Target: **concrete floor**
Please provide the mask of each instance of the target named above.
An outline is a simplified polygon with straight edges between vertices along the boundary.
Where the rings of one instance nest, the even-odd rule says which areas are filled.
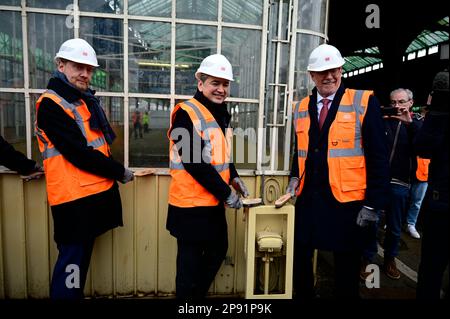
[[[421,240],[411,238],[407,233],[402,232],[397,266],[402,273],[400,280],[393,280],[386,276],[382,270],[383,257],[378,254],[373,262],[380,267],[380,288],[367,288],[364,282],[361,282],[361,286],[360,294],[363,299],[404,299],[408,300],[415,299],[416,293],[417,275],[420,259]],[[333,293],[334,280],[333,271],[333,254],[329,252],[319,251],[318,262],[316,291],[319,298],[330,299],[334,298]],[[444,290],[448,291],[449,281],[448,267],[444,279]],[[384,230],[380,230],[379,234],[380,242],[383,242],[384,234]],[[379,253],[384,251],[379,246]]]

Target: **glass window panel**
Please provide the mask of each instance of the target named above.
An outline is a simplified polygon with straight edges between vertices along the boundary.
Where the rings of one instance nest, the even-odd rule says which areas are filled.
[[[0,93],[0,135],[11,144],[19,151],[26,154],[26,125],[25,106],[24,95],[21,93]]]
[[[131,15],[157,16],[158,17],[171,17],[171,9],[172,0],[128,0],[128,13]]]
[[[295,64],[294,77],[294,101],[298,101],[309,94],[314,85],[307,71],[307,68],[309,56],[313,49],[325,41],[321,38],[316,36],[298,33],[297,35]]]
[[[91,44],[96,51],[99,67],[92,82],[93,87],[100,91],[108,91],[123,92],[123,78],[124,74],[123,67],[123,19],[117,19],[80,17],[80,33],[81,37]],[[97,83],[96,77],[100,78]]]
[[[325,28],[326,6],[327,0],[300,0],[298,8],[298,19],[297,24],[298,28],[310,30],[322,33],[325,33]]]
[[[108,120],[116,135],[116,138],[111,146],[111,150],[113,158],[117,161],[123,164],[124,162],[124,105],[124,101],[122,97],[110,97],[102,96],[98,98],[100,98],[101,104],[107,116]]]
[[[218,9],[217,0],[185,0],[181,1],[176,1],[176,17],[179,18],[189,19],[206,20],[214,21],[217,20],[218,14]]]
[[[3,21],[0,25],[0,87],[19,88],[24,86],[23,67],[23,52],[22,39],[21,16],[21,12],[4,11],[0,11],[0,21]]]
[[[21,4],[21,0],[0,0],[0,5],[5,5],[20,6]]]
[[[272,158],[273,152],[276,152],[273,157],[274,161],[273,168],[274,166],[274,170],[284,170],[284,149],[285,139],[287,127],[266,127],[264,130],[264,139],[263,144],[266,147],[263,147],[262,162],[262,168],[268,170],[272,168]],[[272,143],[275,135],[275,141],[273,145]]]
[[[223,21],[228,22],[247,24],[260,25],[262,24],[263,4],[263,0],[248,0],[244,1],[240,0],[223,0]]]
[[[176,45],[175,86],[176,94],[182,94],[191,95],[195,94],[197,86],[197,82],[194,75],[202,60],[206,57],[217,52],[217,31],[216,27],[204,26],[197,25],[177,24],[176,31]]]
[[[236,168],[241,169],[256,169],[257,149],[257,138],[258,116],[258,104],[235,102],[228,102],[228,110],[231,115],[231,126],[233,129],[233,158]]]
[[[72,10],[73,8],[73,0],[60,0],[56,1],[40,0],[27,0],[26,3],[28,7],[48,8],[51,9],[63,9]]]
[[[130,92],[170,94],[170,61],[171,23],[130,21],[129,24],[129,88]]]
[[[56,68],[54,58],[60,47],[63,42],[73,37],[73,28],[67,26],[67,22],[68,16],[33,13],[28,13],[28,20],[29,69],[30,77],[30,84],[31,88],[38,88],[42,89],[46,87],[49,79]]]
[[[168,167],[169,159],[169,142],[167,136],[167,131],[169,127],[170,107],[170,100],[142,98],[130,98],[129,109],[130,118],[129,129],[129,162],[130,167]]]
[[[233,71],[234,81],[231,86],[230,96],[246,98],[259,98],[259,90],[261,63],[261,32],[258,30],[253,30],[230,28],[223,28],[222,37],[222,54],[228,58],[233,67]]]
[[[118,14],[122,14],[123,12],[123,1],[121,0],[107,0],[109,1],[101,0],[78,0],[80,10],[83,11],[99,12],[103,13]]]

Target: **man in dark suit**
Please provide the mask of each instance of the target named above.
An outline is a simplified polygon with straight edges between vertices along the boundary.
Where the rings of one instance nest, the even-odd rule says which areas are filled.
[[[345,62],[338,50],[331,45],[323,44],[312,51],[309,60],[308,70],[312,79],[316,85],[310,96],[297,103],[294,110],[294,123],[296,138],[296,150],[293,157],[290,179],[287,192],[297,196],[296,209],[294,265],[295,270],[294,287],[298,299],[309,299],[314,297],[314,283],[312,261],[313,249],[334,251],[336,297],[359,298],[359,275],[362,244],[367,225],[376,221],[378,217],[377,211],[384,208],[389,186],[388,152],[383,131],[383,123],[379,103],[371,91],[361,91],[346,89],[341,81],[342,73],[342,66]]]

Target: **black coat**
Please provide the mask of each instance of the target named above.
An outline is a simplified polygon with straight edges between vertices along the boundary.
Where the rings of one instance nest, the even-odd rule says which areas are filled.
[[[340,203],[334,198],[329,183],[329,173],[327,161],[329,129],[336,116],[338,107],[344,92],[344,88],[342,84],[334,98],[321,132],[319,132],[317,108],[317,90],[315,89],[310,97],[309,110],[311,121],[309,132],[309,144],[304,177],[305,181],[303,190],[296,202],[295,231],[296,241],[300,244],[326,250],[345,251],[360,249],[362,230],[356,224],[356,216],[363,205],[378,209],[385,209],[387,202],[389,187],[389,177],[388,154],[382,118],[378,101],[374,96],[369,99],[368,108],[362,126],[362,136],[366,165],[367,182],[366,197],[364,201],[356,201],[345,203]],[[297,151],[294,151],[291,176],[298,176],[298,164]]]
[[[78,243],[91,240],[106,231],[115,227],[123,225],[121,201],[117,183],[115,183],[109,190],[69,202],[57,205],[51,206],[54,223],[54,238],[57,243]],[[124,169],[123,165],[109,157],[87,145],[87,141],[76,123],[62,108],[51,100],[46,98],[41,102],[37,116],[38,127],[43,130],[59,152],[72,164],[78,168],[96,175],[116,180],[123,179]],[[78,91],[57,78],[52,78],[47,86],[71,103],[81,99]]]
[[[448,215],[449,179],[449,136],[448,125],[449,115],[448,110],[445,112],[436,112],[432,111],[426,114],[425,120],[421,129],[416,136],[414,145],[417,153],[421,157],[430,159],[428,181],[427,197],[426,204],[430,206],[429,208],[434,210],[445,211]],[[448,108],[448,98],[445,101],[445,108]]]
[[[388,119],[390,118],[384,120],[385,130],[387,141],[389,156],[392,154],[392,160],[390,164],[390,173],[391,179],[396,179],[408,184],[410,184],[417,179],[413,178],[417,169],[417,164],[416,153],[414,152],[413,141],[423,122],[413,118],[412,123],[407,124],[403,123],[396,119]],[[400,124],[399,132],[396,145],[394,151],[393,149],[396,132],[399,122]]]
[[[181,208],[169,204],[166,227],[174,237],[181,239],[198,240],[217,239],[227,235],[227,227],[225,215],[225,210],[223,202],[230,194],[231,190],[227,183],[224,182],[213,166],[203,161],[199,163],[194,163],[193,153],[202,154],[204,145],[203,140],[200,149],[196,148],[194,140],[202,140],[194,129],[192,121],[189,116],[183,109],[178,110],[172,125],[172,129],[179,128],[184,128],[189,132],[191,144],[190,163],[182,162],[185,169],[196,181],[217,198],[220,202],[217,206],[207,207]],[[197,91],[194,97],[197,100],[209,110],[224,133],[230,122],[230,117],[225,104],[217,104],[208,100],[201,92]],[[238,176],[238,174],[233,163],[230,163],[230,180]],[[173,142],[180,143],[181,135]],[[180,157],[182,157],[182,149],[179,150]]]
[[[27,175],[31,173],[35,168],[36,162],[27,158],[24,154],[14,149],[15,148],[0,136],[0,165],[3,165],[8,168],[17,172],[22,175]]]

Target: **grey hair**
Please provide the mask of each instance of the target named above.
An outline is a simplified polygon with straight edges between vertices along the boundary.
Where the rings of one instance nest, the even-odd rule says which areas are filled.
[[[411,90],[403,88],[399,88],[397,89],[396,89],[392,91],[391,90],[390,96],[391,96],[397,93],[405,92],[407,95],[409,100],[412,100],[413,98],[413,94]]]
[[[199,76],[200,81],[204,83],[208,78],[209,77],[210,77],[209,75],[202,73],[200,73]]]

